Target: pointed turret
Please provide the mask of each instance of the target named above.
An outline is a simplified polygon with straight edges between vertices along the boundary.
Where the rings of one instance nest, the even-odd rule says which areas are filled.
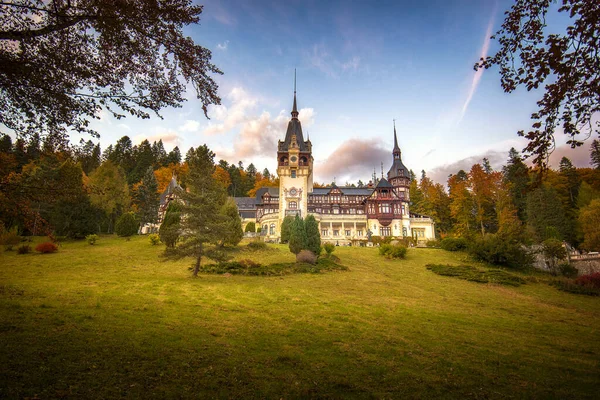
[[[394,119],[394,138],[393,159],[393,163],[390,169],[387,174],[390,181],[394,178],[401,177],[408,177],[409,175],[408,169],[403,165],[401,158],[401,151],[398,144],[395,123]]]
[[[307,151],[311,151],[311,147],[309,142],[304,140],[301,124],[298,118],[299,113],[297,108],[296,89],[296,73],[295,71],[294,82],[294,94],[293,105],[291,113],[292,118],[289,122],[284,141],[279,141],[278,151],[288,151],[292,142],[292,138],[295,134],[295,139],[296,145],[295,147],[299,148],[301,152]]]
[[[400,159],[401,157],[401,151],[398,144],[397,137],[396,129],[395,124],[395,119],[394,121],[394,144],[393,153],[394,159]]]
[[[294,80],[294,92],[293,107],[291,113],[293,119],[298,119],[297,103],[296,96],[296,71],[295,69]]]

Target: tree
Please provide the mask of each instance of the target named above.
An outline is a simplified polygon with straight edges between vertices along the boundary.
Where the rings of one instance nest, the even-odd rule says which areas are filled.
[[[596,139],[592,140],[590,155],[591,159],[591,163],[594,167],[595,169],[600,170],[600,142]]]
[[[139,224],[134,213],[133,212],[129,212],[121,215],[117,221],[115,225],[115,231],[118,236],[127,237],[134,235],[138,232]]]
[[[593,199],[588,205],[581,209],[579,216],[579,221],[584,237],[584,241],[581,246],[584,249],[596,251],[600,250],[600,199]]]
[[[294,217],[290,216],[286,216],[283,221],[281,225],[280,232],[281,230],[281,243],[288,243],[290,238],[292,226],[294,222]]]
[[[150,223],[155,223],[158,217],[159,201],[159,196],[157,190],[158,186],[152,166],[149,166],[146,171],[140,185],[138,186],[135,198],[136,200],[138,219],[141,226]]]
[[[600,134],[600,123],[591,117],[600,110],[600,91],[598,87],[598,77],[600,73],[600,3],[596,0],[562,0],[557,12],[569,15],[569,25],[564,34],[548,33],[546,19],[554,1],[544,0],[517,0],[508,12],[500,30],[492,37],[498,40],[500,48],[496,54],[476,63],[475,70],[499,65],[502,86],[505,92],[511,93],[523,84],[528,91],[543,86],[545,90],[538,103],[539,109],[530,116],[534,121],[530,132],[518,131],[519,135],[527,138],[529,142],[524,150],[528,156],[533,155],[535,163],[545,169],[549,153],[553,150],[555,130],[560,127],[569,138],[568,142],[573,148],[582,145],[581,133],[586,139],[594,130]]]
[[[220,104],[217,86],[210,74],[222,74],[210,61],[212,53],[183,35],[183,27],[199,22],[202,6],[192,4],[192,0],[154,1],[139,0],[117,1],[89,0],[76,1],[48,0],[23,0],[18,2],[2,2],[0,16],[0,123],[19,134],[43,132],[58,136],[66,136],[70,130],[98,135],[89,126],[90,120],[99,118],[99,112],[104,111],[119,119],[127,114],[148,119],[151,113],[158,114],[163,107],[178,107],[185,99],[186,83],[190,83],[203,105],[205,116],[208,104]]]
[[[220,212],[225,218],[225,225],[222,234],[222,238],[219,244],[221,247],[225,245],[235,246],[243,239],[243,233],[241,221],[238,208],[234,200],[230,198],[225,202]]]
[[[561,240],[567,237],[569,233],[567,230],[568,222],[566,219],[564,209],[562,204],[554,188],[543,186],[530,192],[527,197],[527,224],[534,235],[536,240],[540,242],[552,236],[558,231]]]
[[[291,253],[298,255],[302,249],[306,249],[307,238],[303,220],[297,214],[291,226],[291,231],[289,241],[289,248]]]
[[[244,232],[252,232],[252,233],[256,232],[256,224],[253,222],[249,222],[245,227]]]
[[[306,250],[310,251],[316,255],[319,255],[321,250],[321,242],[319,228],[318,223],[313,215],[309,214],[304,221],[304,225],[306,237]]]
[[[508,184],[511,195],[512,202],[517,209],[517,214],[521,221],[525,221],[526,198],[529,185],[529,169],[523,161],[516,149],[511,148],[509,152],[509,157],[507,163],[502,169],[504,182]]]
[[[559,261],[565,259],[567,256],[567,252],[563,245],[561,241],[556,239],[551,238],[545,240],[542,244],[542,252],[548,263],[548,266],[552,274],[556,275],[558,272],[558,265]]]
[[[181,218],[181,207],[179,203],[175,201],[169,203],[162,223],[159,229],[160,240],[169,248],[174,248],[180,235],[180,226],[179,226]]]
[[[185,257],[194,257],[193,272],[193,277],[197,277],[203,257],[219,261],[225,260],[225,255],[213,247],[222,239],[227,223],[227,217],[220,212],[226,200],[226,194],[221,185],[214,179],[213,174],[215,169],[214,160],[215,155],[207,146],[203,145],[189,151],[186,157],[189,164],[189,173],[187,191],[177,191],[182,201],[181,212],[184,217],[180,223],[180,239],[175,247],[166,253],[168,257],[178,259]]]
[[[108,218],[108,225],[107,232],[111,232],[117,217],[122,213],[128,209],[131,201],[128,187],[124,171],[118,166],[107,160],[100,165],[97,169],[93,171],[89,178],[88,188],[90,192],[90,200],[93,205],[103,210]]]

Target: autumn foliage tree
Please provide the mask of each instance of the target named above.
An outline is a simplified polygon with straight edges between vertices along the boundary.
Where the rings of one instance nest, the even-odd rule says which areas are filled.
[[[216,84],[211,75],[222,73],[211,61],[211,52],[195,43],[183,34],[183,28],[199,22],[202,6],[193,4],[191,0],[154,1],[138,0],[115,1],[95,0],[66,1],[58,0],[23,0],[16,2],[0,2],[0,124],[20,134],[31,135],[35,132],[45,132],[58,136],[66,136],[70,130],[97,135],[88,125],[103,110],[118,119],[128,115],[145,118],[165,107],[178,107],[185,99],[186,83],[193,87],[206,112],[207,105],[220,103]]]

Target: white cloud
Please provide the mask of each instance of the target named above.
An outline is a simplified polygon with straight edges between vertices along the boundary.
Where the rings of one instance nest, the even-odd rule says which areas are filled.
[[[195,120],[186,120],[186,122],[178,128],[179,131],[184,132],[197,132],[200,126],[200,122],[199,122]]]
[[[227,107],[219,108],[221,106],[211,107],[209,109],[209,116],[215,111],[219,116],[219,120],[224,121],[221,123],[209,123],[208,127],[203,132],[204,134],[209,135],[219,134],[228,132],[247,119],[247,113],[256,105],[257,101],[254,97],[250,96],[242,87],[235,87],[225,97],[231,102],[231,106],[228,109]]]
[[[138,144],[142,142],[143,140],[147,140],[151,143],[157,141],[162,140],[163,144],[173,146],[181,146],[181,139],[178,133],[170,129],[165,129],[160,127],[154,128],[154,133],[150,135],[141,134],[134,136],[133,142]]]
[[[226,51],[228,48],[229,40],[226,40],[226,41],[222,43],[218,43],[217,45],[217,49],[219,50]]]
[[[361,58],[357,56],[352,57],[349,61],[348,61],[342,64],[341,66],[344,71],[349,70],[356,71],[358,68],[360,64]]]

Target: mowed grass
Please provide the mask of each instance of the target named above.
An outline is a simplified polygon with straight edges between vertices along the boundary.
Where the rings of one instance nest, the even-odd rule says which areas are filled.
[[[145,236],[128,240],[103,236],[94,247],[84,242],[64,243],[57,254],[16,255],[15,251],[0,253],[0,398],[264,398],[597,398],[600,385],[600,298],[569,294],[531,279],[519,288],[477,283],[434,274],[426,269],[425,264],[468,264],[463,255],[434,249],[411,249],[405,260],[388,260],[377,255],[377,248],[336,248],[335,253],[348,271],[266,277],[204,275],[192,280],[188,267],[192,261],[161,261],[162,246],[151,246]],[[285,246],[270,246],[268,251],[235,253],[238,259],[248,258],[264,264],[295,260]]]

